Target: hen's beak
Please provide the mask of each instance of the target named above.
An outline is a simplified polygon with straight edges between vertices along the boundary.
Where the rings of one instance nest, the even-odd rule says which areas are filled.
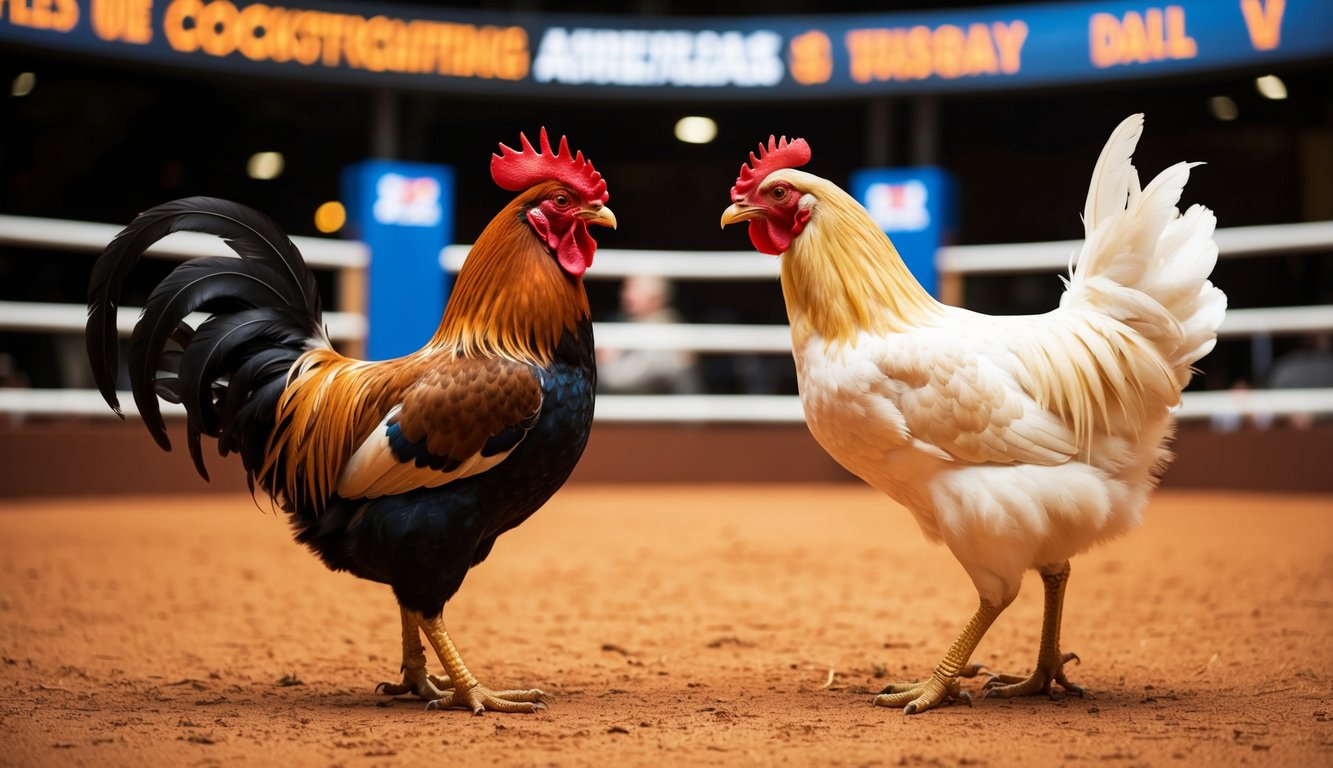
[[[614,230],[617,226],[617,220],[614,214],[610,208],[605,206],[582,208],[577,216],[589,224],[594,224],[609,227]]]
[[[724,228],[731,224],[751,219],[762,215],[763,211],[761,207],[755,206],[742,202],[736,202],[724,211],[721,218],[721,227]]]

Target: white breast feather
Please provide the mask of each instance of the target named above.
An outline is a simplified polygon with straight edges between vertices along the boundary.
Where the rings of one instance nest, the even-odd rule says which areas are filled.
[[[438,487],[454,480],[487,471],[502,462],[512,450],[484,457],[479,452],[467,458],[456,468],[447,472],[434,469],[428,466],[420,467],[411,461],[403,462],[393,454],[387,436],[388,422],[402,409],[400,405],[394,407],[352,454],[339,477],[336,492],[344,498],[372,498],[403,493],[420,488]]]

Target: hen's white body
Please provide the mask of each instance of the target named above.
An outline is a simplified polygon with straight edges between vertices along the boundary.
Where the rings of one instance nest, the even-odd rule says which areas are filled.
[[[1021,385],[1020,358],[1013,347],[1055,331],[1055,313],[1041,318],[993,318],[953,309],[944,315],[948,324],[885,337],[861,336],[853,347],[831,349],[816,335],[795,351],[802,400],[809,428],[822,447],[844,467],[908,508],[928,537],[946,544],[974,580],[982,600],[993,605],[1006,605],[1017,594],[1023,572],[1028,568],[1059,565],[1100,540],[1122,533],[1137,524],[1153,480],[1151,471],[1165,456],[1161,444],[1170,427],[1169,403],[1160,398],[1146,406],[1153,413],[1133,434],[1095,434],[1090,448],[1080,452],[1072,432],[1053,411],[1040,407]]]
[[[832,230],[847,227],[849,196],[830,183],[793,169],[777,172],[808,190],[809,224],[784,256],[783,272],[802,402],[812,435],[841,465],[909,509],[927,536],[948,546],[977,585],[983,605],[1005,606],[1015,597],[1026,568],[1052,571],[1098,542],[1133,529],[1169,455],[1164,445],[1172,430],[1173,412],[1194,363],[1212,348],[1225,308],[1225,296],[1207,280],[1216,260],[1212,213],[1197,205],[1181,216],[1176,207],[1191,166],[1185,162],[1167,169],[1142,191],[1129,159],[1141,131],[1142,116],[1128,118],[1112,136],[1096,166],[1084,216],[1087,237],[1059,309],[1035,316],[989,316],[920,299],[909,311],[861,296],[848,305],[847,318],[870,312],[876,322],[838,335],[820,332],[836,325],[817,304],[857,294],[856,275],[901,268],[901,260],[885,238],[880,253]],[[820,268],[836,274],[817,286],[809,274]],[[875,311],[893,316],[881,323]]]

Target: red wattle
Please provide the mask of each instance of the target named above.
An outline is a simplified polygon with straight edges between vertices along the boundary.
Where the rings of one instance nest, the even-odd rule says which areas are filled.
[[[556,216],[554,222],[539,208],[528,209],[527,216],[529,222],[537,234],[554,254],[562,269],[572,277],[580,278],[592,263],[597,244],[588,231],[586,223],[581,219],[565,216]],[[569,226],[563,232],[556,230],[559,225]]]
[[[576,219],[572,227],[561,237],[557,250],[557,258],[562,268],[570,275],[577,278],[582,276],[592,264],[596,248],[596,242],[588,232],[584,221]]]
[[[791,236],[783,229],[766,218],[757,218],[751,220],[749,224],[749,233],[752,243],[759,252],[771,255],[778,256],[785,252],[791,243]]]

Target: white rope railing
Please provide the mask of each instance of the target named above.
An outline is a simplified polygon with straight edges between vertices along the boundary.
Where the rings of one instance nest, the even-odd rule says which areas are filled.
[[[727,422],[790,423],[804,420],[797,396],[742,395],[618,396],[600,395],[595,413],[599,421],[656,422]],[[784,325],[596,323],[597,344],[606,347],[672,349],[709,353],[790,354],[790,329]],[[607,279],[646,274],[676,279],[707,280],[765,280],[778,278],[780,260],[750,251],[696,252],[601,249],[587,279]],[[937,254],[937,266],[956,275],[1047,270],[1063,272],[1080,242],[947,247]],[[1178,416],[1188,419],[1235,413],[1333,413],[1333,390],[1258,390],[1243,392],[1186,392]],[[1222,229],[1215,233],[1221,257],[1262,256],[1333,248],[1333,221],[1315,223]],[[70,251],[99,251],[121,230],[119,226],[0,215],[0,244],[23,245]],[[1333,305],[1229,310],[1218,334],[1225,336],[1308,333],[1333,330]],[[0,389],[0,411],[18,415],[52,415],[111,416],[111,411],[94,390]],[[87,319],[84,306],[0,301],[0,329],[81,334]],[[312,266],[350,270],[364,269],[370,257],[364,244],[348,241],[293,237],[295,243]],[[182,260],[207,255],[235,255],[216,237],[194,233],[175,233],[149,249],[149,255]],[[332,339],[365,339],[365,317],[354,312],[327,312],[324,317]],[[456,272],[471,246],[453,244],[440,253],[441,267]],[[122,307],[116,320],[120,333],[127,334],[139,310]],[[180,407],[162,404],[165,415],[181,415]],[[128,393],[120,395],[127,414],[134,408]]]
[[[594,336],[598,346],[621,349],[632,348],[641,349],[690,351],[706,353],[755,353],[790,354],[792,341],[789,325],[686,324],[632,323],[594,323]]]
[[[342,311],[326,311],[323,317],[330,340],[349,343],[347,349],[352,352],[361,351],[368,332],[360,281],[369,263],[369,248],[360,241],[295,236],[290,238],[311,268],[336,270],[344,289]],[[65,252],[100,252],[123,230],[121,225],[6,215],[0,215],[0,245],[34,247]],[[85,306],[30,302],[0,302],[0,329],[50,333],[82,333],[86,324]],[[236,253],[219,237],[198,232],[175,232],[154,243],[144,253],[146,257],[175,261],[211,256],[237,257]],[[127,336],[141,310],[122,306],[117,315],[118,333]],[[195,313],[188,320],[197,328],[205,316]]]
[[[780,259],[750,251],[720,251],[714,252],[598,249],[594,267],[585,275],[585,279],[609,279],[637,275],[651,275],[676,279],[711,280],[729,280],[778,278]],[[1071,256],[1077,253],[1083,240],[1068,240],[1033,243],[987,245],[947,246],[937,252],[935,263],[941,273],[974,274],[996,274],[1041,271],[1067,273]],[[1219,258],[1274,256],[1327,249],[1333,251],[1333,221],[1225,228],[1216,230],[1214,239],[1219,249]],[[440,260],[442,269],[457,273],[470,249],[471,245],[448,245],[441,251]]]
[[[1333,330],[1333,305],[1318,305],[1312,306],[1269,308],[1228,309],[1217,334],[1222,337],[1249,336],[1260,334],[1279,335],[1283,334],[1294,335]]]
[[[614,348],[664,349],[708,353],[743,353],[788,354],[791,348],[790,328],[785,325],[617,323],[594,323],[594,331],[598,344]],[[1333,331],[1333,305],[1229,310],[1219,331],[1222,337],[1249,336],[1261,333],[1276,335]],[[0,301],[0,330],[52,333],[84,333],[87,310],[81,305]],[[364,339],[368,332],[365,317],[351,313],[325,312],[323,317],[330,339],[334,341]],[[128,337],[141,309],[122,306],[118,311],[117,324],[120,335]],[[205,313],[193,313],[185,319],[195,328],[208,317]]]
[[[87,320],[87,309],[82,305],[30,302],[18,302],[0,301],[0,329],[44,333],[84,333]],[[322,317],[330,339],[335,341],[364,339],[367,334],[367,323],[365,317],[358,314],[331,311],[323,313]],[[119,307],[117,313],[117,328],[119,335],[129,337],[142,310],[135,307]],[[184,318],[191,326],[196,328],[208,318],[208,314],[195,312]]]
[[[956,246],[943,247],[937,252],[935,263],[940,273],[973,274],[997,274],[1042,271],[1067,273],[1070,259],[1083,245],[1082,239],[1039,243]],[[1275,256],[1298,252],[1310,252],[1324,249],[1333,250],[1333,221],[1301,223],[1216,229],[1214,238],[1219,250],[1219,258]]]
[[[22,216],[0,215],[0,244],[31,247],[72,252],[101,252],[124,227],[119,225]],[[339,269],[363,269],[369,264],[369,249],[360,241],[293,236],[291,240],[298,248],[309,265],[316,268]],[[237,256],[223,240],[213,235],[191,232],[176,232],[167,236],[147,249],[144,255],[170,260],[182,261],[202,256]]]
[[[603,279],[622,278],[634,275],[649,275],[675,279],[708,280],[718,281],[752,279],[778,279],[780,260],[754,251],[720,251],[714,252],[647,250],[631,250],[600,248],[596,251],[594,266],[584,275],[585,279]],[[440,267],[449,273],[456,273],[464,262],[472,246],[455,244],[444,247],[440,254]]]
[[[1199,419],[1222,415],[1268,415],[1273,416],[1324,413],[1333,413],[1333,389],[1273,389],[1269,390],[1228,390],[1187,392],[1182,395],[1182,402],[1176,414],[1179,419]]]
[[[600,422],[689,423],[800,423],[805,420],[799,397],[782,395],[597,395],[594,418]],[[1176,416],[1184,420],[1208,418],[1219,415],[1287,415],[1309,413],[1333,413],[1333,389],[1290,389],[1282,390],[1204,391],[1184,393]],[[115,418],[114,413],[94,389],[0,389],[0,412],[16,416]],[[118,392],[119,401],[127,419],[138,415],[131,392]],[[173,418],[183,417],[185,413],[181,406],[160,401],[162,415]]]

